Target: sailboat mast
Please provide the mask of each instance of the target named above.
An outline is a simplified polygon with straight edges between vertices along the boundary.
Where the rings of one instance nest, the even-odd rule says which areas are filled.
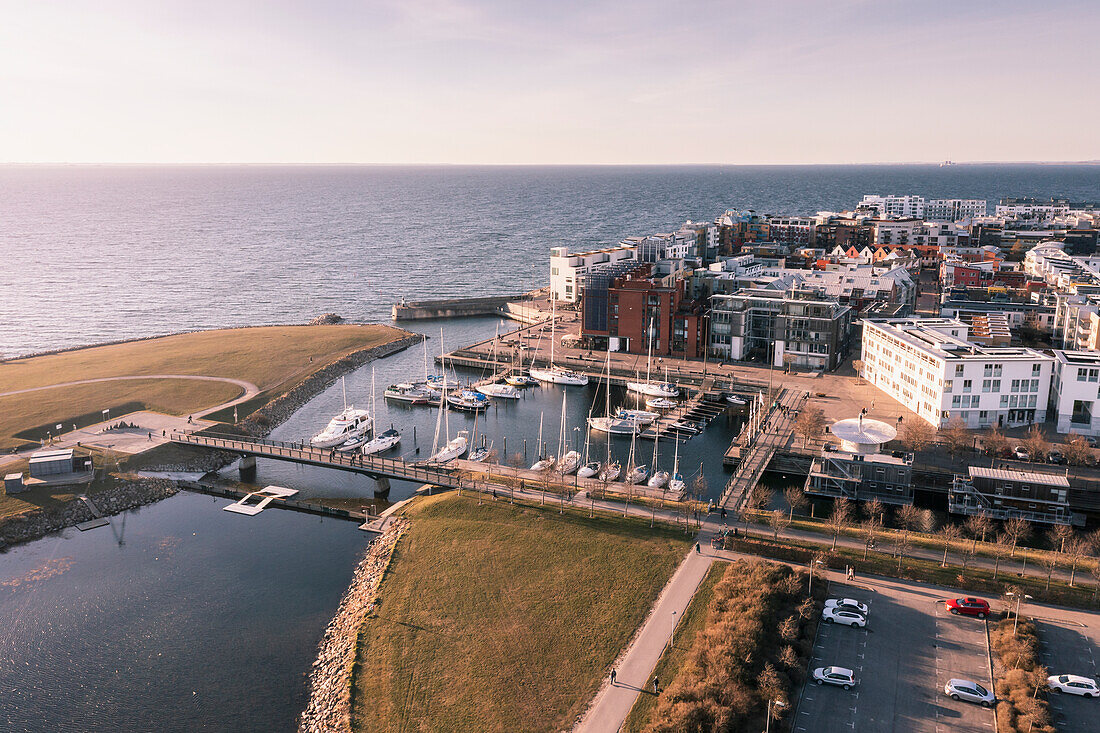
[[[556,300],[551,297],[552,305],[551,329],[550,360],[549,368],[552,371],[554,367],[555,339],[556,313]]]
[[[647,373],[646,384],[650,382],[651,363],[652,355],[652,335],[654,322],[652,314],[647,335],[648,340],[647,355]]]
[[[343,397],[343,402],[344,410],[346,411],[348,406],[347,404],[346,389],[346,385],[345,378],[341,376],[341,381]]]
[[[566,391],[563,389],[563,397],[559,435],[558,459],[560,460],[563,455],[565,429],[566,411]]]
[[[449,430],[449,407],[447,404],[447,388],[446,369],[443,346],[443,331],[441,327],[441,363],[443,375],[441,399],[441,405],[443,409],[445,432],[446,443],[450,443]]]

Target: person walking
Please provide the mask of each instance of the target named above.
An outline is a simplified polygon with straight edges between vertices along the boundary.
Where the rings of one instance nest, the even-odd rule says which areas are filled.
[[[848,566],[847,569],[847,580],[851,582],[854,578],[854,569],[852,566]]]
[[[617,673],[615,669],[613,668],[610,673],[610,683],[612,686],[616,686]]]
[[[653,689],[655,695],[659,695],[660,691],[659,684],[659,680],[656,675],[653,680]]]
[[[695,549],[697,554],[701,554],[700,542],[696,542],[695,545]]]

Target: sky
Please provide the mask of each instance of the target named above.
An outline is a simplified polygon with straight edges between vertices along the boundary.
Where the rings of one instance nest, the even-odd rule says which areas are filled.
[[[827,0],[766,2],[551,0],[539,2],[482,0],[183,0],[0,0],[0,162],[130,164],[767,164],[1100,159],[1100,100],[1095,83],[1100,61],[1100,2]]]

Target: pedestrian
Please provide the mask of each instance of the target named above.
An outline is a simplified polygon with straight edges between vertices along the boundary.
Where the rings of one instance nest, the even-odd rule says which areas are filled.
[[[701,554],[700,542],[696,542],[695,547],[696,552],[697,554]]]
[[[166,437],[166,429],[164,430],[162,430],[162,437]]]
[[[854,578],[854,569],[852,566],[848,566],[847,571],[847,580],[851,582]]]
[[[610,673],[610,682],[612,686],[616,685],[616,681],[617,675],[616,670],[613,668]]]
[[[656,675],[653,680],[653,689],[655,695],[659,695],[660,691],[659,684],[659,680]]]
[[[147,435],[148,437],[148,441],[150,441],[150,443],[152,439],[152,435],[150,430]]]

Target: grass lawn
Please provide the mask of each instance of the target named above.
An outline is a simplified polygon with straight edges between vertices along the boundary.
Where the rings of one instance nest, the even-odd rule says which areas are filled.
[[[667,686],[668,682],[676,677],[677,673],[685,661],[699,632],[704,626],[714,593],[714,587],[726,571],[728,562],[720,561],[712,564],[684,613],[676,629],[675,645],[666,649],[660,658],[651,677],[656,676]],[[636,733],[643,730],[649,722],[657,703],[657,698],[652,695],[642,694],[637,699],[622,728],[624,733]]]
[[[557,507],[489,502],[479,506],[475,497],[446,494],[417,500],[405,511],[413,523],[399,544],[380,592],[380,605],[360,630],[357,662],[352,681],[354,728],[360,731],[436,730],[555,731],[569,728],[591,699],[611,665],[641,624],[656,597],[690,547],[691,537],[667,526],[650,529],[648,521],[604,516],[589,520],[583,512],[559,514]]]
[[[283,326],[204,331],[0,362],[0,393],[100,377],[175,374],[227,377],[251,382],[272,396],[293,387],[312,372],[352,352],[384,344],[403,336],[405,332],[388,326],[372,325]],[[23,443],[13,435],[27,428],[56,422],[67,423],[69,418],[127,402],[142,402],[147,408],[182,415],[239,397],[241,388],[228,383],[184,380],[131,380],[51,389],[0,398],[0,450]]]

